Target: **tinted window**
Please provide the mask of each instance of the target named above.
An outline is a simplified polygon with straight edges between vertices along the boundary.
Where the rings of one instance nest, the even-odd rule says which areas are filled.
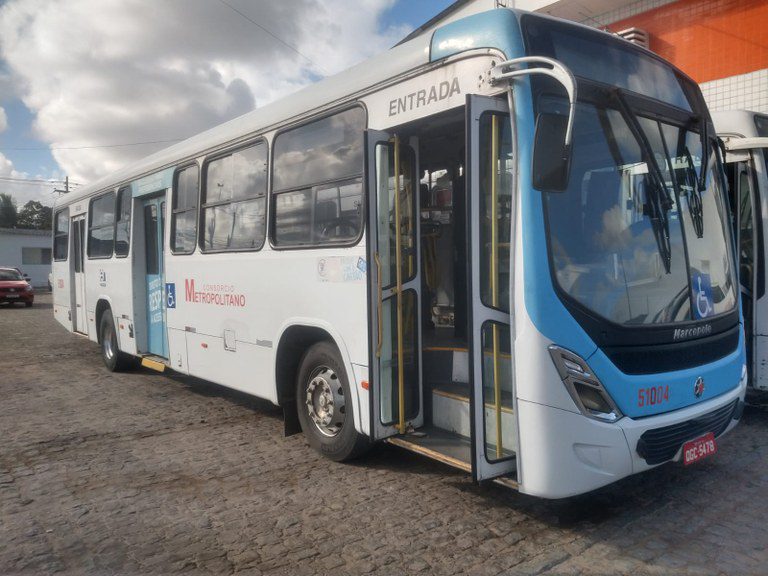
[[[768,137],[768,116],[755,115],[754,118],[757,134],[760,137]]]
[[[9,281],[13,281],[24,280],[20,273],[14,270],[8,269],[0,269],[0,280]]]
[[[92,200],[90,207],[89,216],[90,219],[88,241],[88,256],[91,258],[103,258],[112,256],[113,252],[115,216],[115,196],[112,192]]]
[[[365,128],[365,112],[361,109],[356,107],[282,133],[276,138],[274,148],[273,191],[279,191],[304,187],[311,184],[347,178],[361,173],[363,162],[363,132]]]
[[[673,105],[686,110],[692,110],[681,81],[673,69],[651,55],[625,41],[601,32],[554,21],[526,14],[521,20],[528,52],[532,55],[545,56],[558,60],[570,69],[574,75],[617,86]]]
[[[275,198],[275,243],[281,245],[299,245],[354,241],[360,235],[362,207],[362,180],[358,178],[332,184],[277,194]]]
[[[58,261],[66,260],[68,255],[69,221],[69,212],[67,208],[56,213],[54,225],[54,259]]]
[[[125,256],[129,253],[132,197],[130,188],[126,187],[119,190],[118,195],[117,204],[118,210],[115,231],[115,254],[119,256]]]
[[[362,201],[363,133],[365,126],[365,115],[361,108],[353,108],[279,134],[275,141],[274,178],[274,244],[280,246],[317,245],[354,242],[361,236],[363,218]]]
[[[203,204],[203,250],[231,250],[260,249],[263,244],[265,235],[267,147],[261,143],[213,160],[207,163],[205,170],[205,184]]]
[[[197,209],[199,178],[198,166],[194,165],[185,168],[177,173],[172,204],[173,208],[171,220],[171,250],[175,253],[190,253],[194,250],[197,231]]]

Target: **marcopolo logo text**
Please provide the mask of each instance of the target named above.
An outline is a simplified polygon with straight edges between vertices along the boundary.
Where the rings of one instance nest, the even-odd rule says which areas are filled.
[[[438,102],[449,98],[457,94],[461,94],[458,78],[454,77],[451,81],[443,81],[426,89],[422,89],[394,99],[390,100],[389,105],[389,115],[390,117]]]
[[[710,335],[712,331],[712,327],[709,323],[704,325],[688,328],[679,328],[674,330],[673,335],[673,340],[688,339]]]

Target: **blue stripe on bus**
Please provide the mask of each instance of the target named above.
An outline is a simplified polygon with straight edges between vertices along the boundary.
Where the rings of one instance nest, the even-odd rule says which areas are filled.
[[[564,306],[555,292],[550,273],[544,222],[543,196],[533,188],[530,170],[535,126],[530,85],[527,79],[515,80],[515,113],[519,165],[518,184],[522,192],[521,207],[525,283],[524,296],[525,308],[535,327],[548,339],[574,352],[586,360],[624,414],[633,417],[646,416],[685,407],[719,395],[737,387],[745,357],[743,338],[735,352],[717,361],[695,368],[649,375],[628,375],[621,372],[599,349]],[[515,13],[508,10],[492,10],[448,24],[434,31],[431,47],[431,61],[437,60],[472,48],[497,48],[509,59],[524,56],[525,52],[519,22]],[[669,400],[653,405],[638,406],[639,390],[662,384],[669,385]],[[698,400],[692,392],[695,379],[701,375],[706,383],[704,395]]]

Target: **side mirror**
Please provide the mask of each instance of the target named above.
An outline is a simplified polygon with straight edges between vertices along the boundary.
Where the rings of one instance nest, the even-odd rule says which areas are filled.
[[[568,117],[560,114],[542,113],[538,115],[535,132],[532,168],[533,187],[542,191],[564,191],[567,187],[569,175],[571,153],[571,147],[566,141],[568,122]]]

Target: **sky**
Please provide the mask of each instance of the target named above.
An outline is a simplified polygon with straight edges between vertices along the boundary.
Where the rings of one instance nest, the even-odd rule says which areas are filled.
[[[261,106],[388,49],[409,32],[451,4],[450,0],[116,0],[0,0],[0,192],[11,193],[19,208],[30,199],[52,205],[58,181],[68,176],[74,186],[90,183],[128,163]]]

